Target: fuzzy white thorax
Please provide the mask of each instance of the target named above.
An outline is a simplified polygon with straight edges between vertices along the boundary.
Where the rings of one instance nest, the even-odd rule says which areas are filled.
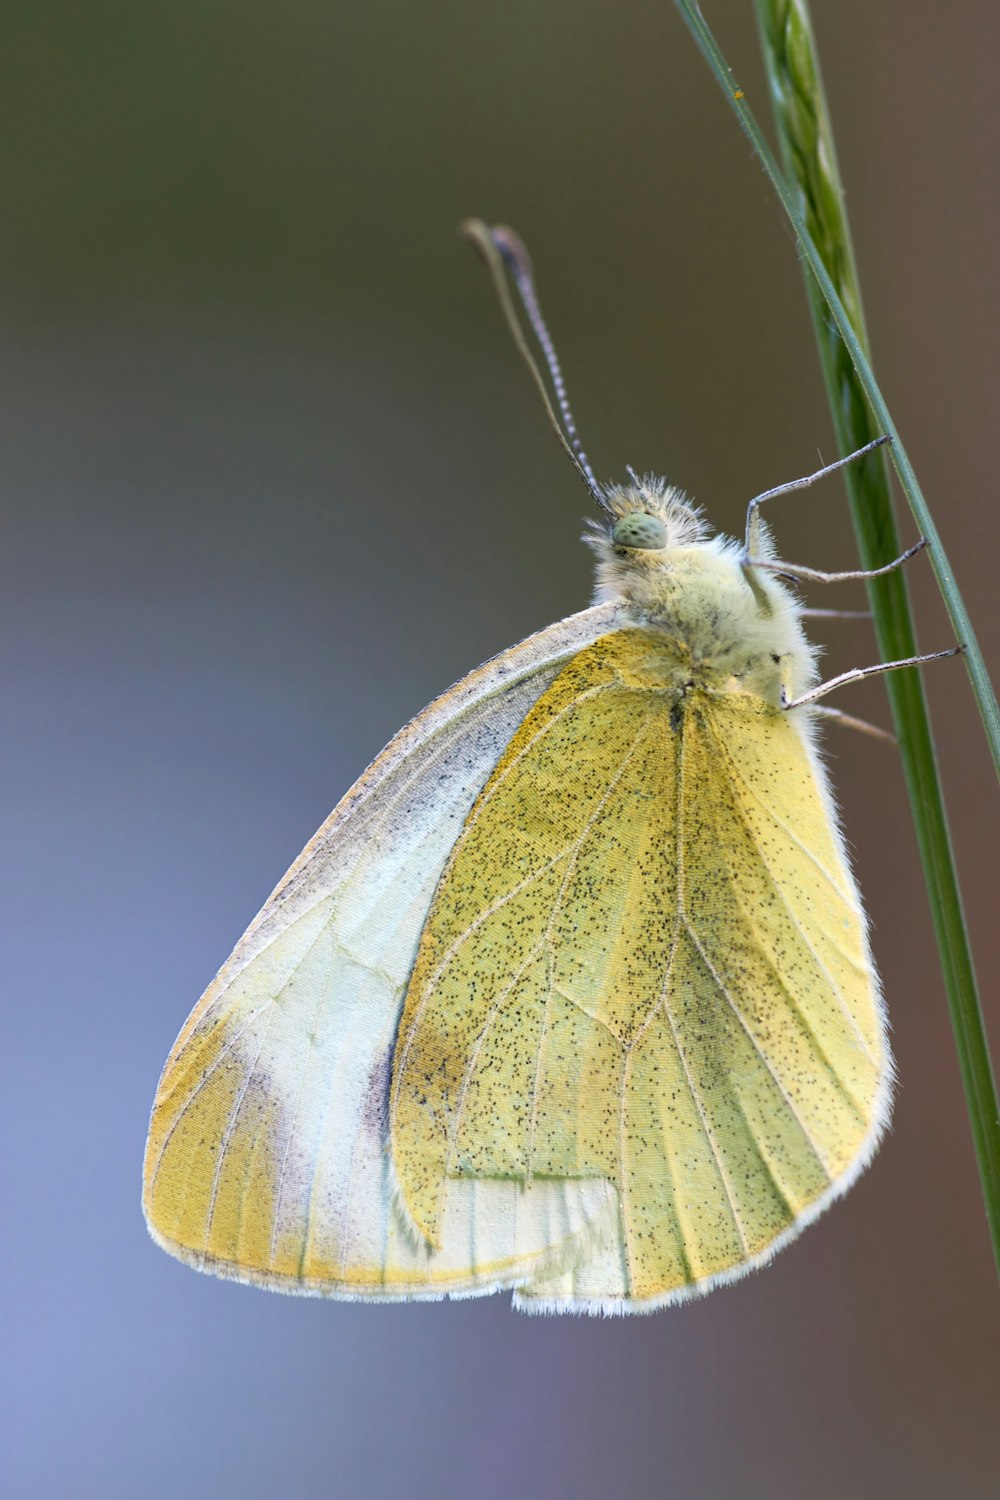
[[[607,522],[592,522],[584,539],[597,556],[594,602],[619,601],[627,606],[639,625],[662,634],[678,661],[699,684],[713,690],[753,692],[778,707],[782,691],[795,698],[815,682],[816,649],[807,641],[801,623],[801,604],[772,570],[747,566],[741,544],[721,535],[711,535],[710,525],[679,489],[651,474],[630,485],[607,488]],[[620,546],[614,540],[615,523],[635,513],[653,516],[664,525],[665,541],[660,548]],[[757,550],[763,559],[775,555],[767,531],[761,524]]]

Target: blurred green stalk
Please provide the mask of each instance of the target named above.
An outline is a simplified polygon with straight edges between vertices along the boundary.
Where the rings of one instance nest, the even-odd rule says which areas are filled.
[[[994,762],[1000,774],[1000,713],[972,627],[926,503],[870,366],[860,293],[831,129],[806,0],[754,0],[787,178],[779,167],[698,6],[690,0],[677,0],[678,8],[749,137],[793,225],[806,263],[807,290],[840,453],[846,455],[886,432],[893,436],[889,452],[920,530],[930,543],[929,557],[958,640],[965,646],[965,658]],[[920,672],[916,669],[887,674],[885,680],[897,734],[938,945],[994,1251],[1000,1268],[1000,1114]],[[892,503],[885,448],[844,471],[862,565],[868,570],[883,565],[901,551]],[[902,569],[867,583],[881,659],[892,660],[916,655],[917,647]]]

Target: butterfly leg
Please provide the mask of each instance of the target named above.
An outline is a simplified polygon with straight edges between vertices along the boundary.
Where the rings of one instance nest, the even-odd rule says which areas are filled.
[[[896,736],[883,728],[838,709],[824,705],[813,705],[813,712],[846,728],[850,728],[874,738],[893,744],[897,743]]]
[[[855,620],[869,620],[873,618],[871,611],[863,610],[842,610],[823,608],[803,607],[799,612],[799,618],[815,618],[844,620],[848,619]]]
[[[836,572],[828,572],[782,561],[747,557],[743,563],[744,568],[763,568],[796,578],[817,582],[828,583],[878,577],[893,571],[927,546],[927,538],[920,538],[916,543],[890,562],[881,567],[870,570],[859,569]]]
[[[745,552],[748,557],[758,549],[759,535],[759,507],[765,501],[780,495],[808,487],[830,474],[848,465],[891,440],[890,435],[883,435],[850,454],[805,477],[785,483],[755,496],[748,504],[745,543]]]
[[[781,685],[780,696],[782,709],[792,709],[817,700],[841,686],[890,671],[960,654],[964,649],[962,644],[942,651],[923,654],[900,660],[876,664],[868,667],[849,670],[823,682],[796,698],[789,698],[785,684]]]

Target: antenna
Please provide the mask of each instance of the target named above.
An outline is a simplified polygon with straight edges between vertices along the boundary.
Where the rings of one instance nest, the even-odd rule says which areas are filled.
[[[503,225],[491,226],[479,219],[469,219],[460,226],[460,232],[479,252],[490,271],[505,319],[516,344],[530,371],[541,396],[552,427],[591,495],[602,510],[609,512],[609,507],[581,443],[567,395],[561,366],[539,305],[531,262],[526,247],[514,231]],[[541,350],[555,396],[554,404],[538,361],[530,348],[509,291],[508,274],[517,290],[525,316]]]

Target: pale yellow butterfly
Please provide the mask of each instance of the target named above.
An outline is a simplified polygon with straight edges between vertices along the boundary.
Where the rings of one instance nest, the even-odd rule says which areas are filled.
[[[814,482],[816,474],[751,501],[745,546],[716,536],[680,492],[652,476],[601,488],[579,443],[523,246],[508,229],[466,226],[491,267],[507,317],[563,442],[604,516],[588,539],[597,556],[596,603],[496,657],[449,690],[402,730],[344,798],[281,881],[187,1021],[167,1061],[154,1105],[145,1161],[144,1211],[155,1240],[191,1266],[276,1290],[376,1301],[484,1294],[508,1287],[524,1311],[644,1312],[707,1290],[764,1262],[852,1183],[871,1157],[889,1114],[892,1069],[884,1013],[862,913],[815,740],[818,699],[832,686],[887,667],[863,669],[818,686],[800,604],[780,575],[832,578],[777,561],[757,514],[761,499]],[[543,354],[552,396],[509,295],[511,281]]]

